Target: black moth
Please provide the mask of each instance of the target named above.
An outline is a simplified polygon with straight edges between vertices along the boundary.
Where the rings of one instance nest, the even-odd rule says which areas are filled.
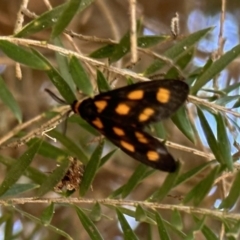
[[[99,94],[92,98],[88,98],[82,101],[74,101],[71,106],[73,111],[78,114],[91,125],[123,151],[135,159],[153,168],[169,172],[174,172],[177,167],[177,163],[165,147],[163,143],[144,131],[144,127],[148,125],[152,122],[156,122],[170,117],[186,100],[189,92],[189,87],[184,81],[168,79],[166,80],[156,80],[138,83]]]

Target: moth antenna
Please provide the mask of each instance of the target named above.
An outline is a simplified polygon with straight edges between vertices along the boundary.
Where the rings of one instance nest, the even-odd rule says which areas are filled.
[[[44,89],[55,101],[59,103],[64,105],[68,105],[68,103],[64,100],[60,98],[56,95],[50,90],[48,89]],[[64,117],[65,119],[63,127],[63,134],[66,135],[67,126],[67,122],[68,118],[72,111],[73,110],[70,110],[63,115],[65,115]]]
[[[45,89],[46,92],[57,102],[64,105],[68,105],[68,103],[64,100],[60,98],[56,95],[50,90],[49,89]]]

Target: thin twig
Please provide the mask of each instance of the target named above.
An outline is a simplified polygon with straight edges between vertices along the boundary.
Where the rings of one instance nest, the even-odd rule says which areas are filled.
[[[162,204],[153,202],[139,201],[111,199],[98,199],[72,198],[64,198],[18,198],[4,199],[0,199],[0,204],[4,206],[8,206],[14,204],[22,204],[31,203],[35,204],[44,203],[72,204],[94,204],[98,203],[110,206],[122,206],[124,207],[129,206],[136,207],[139,205],[149,208],[153,209],[176,210],[190,214],[197,214],[214,217],[219,219],[223,219],[240,220],[240,214],[229,212],[229,213],[224,211],[212,209],[201,208],[197,207],[185,206],[177,204],[178,205]]]
[[[137,32],[136,15],[136,0],[129,0],[130,6],[130,34],[131,52],[131,63],[135,64],[138,60],[137,51]]]

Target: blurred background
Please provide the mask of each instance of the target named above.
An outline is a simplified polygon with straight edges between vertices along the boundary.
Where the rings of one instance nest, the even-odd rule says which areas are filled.
[[[196,52],[189,69],[204,65],[206,61],[219,48],[219,38],[221,11],[221,0],[184,0],[180,1],[170,0],[153,0],[149,1],[139,0],[137,4],[137,18],[142,19],[145,35],[171,35],[170,21],[178,12],[180,21],[180,35],[186,36],[191,33],[210,26],[214,26],[213,30],[196,48]],[[130,28],[129,11],[129,2],[125,0],[96,0],[87,8],[73,19],[68,29],[80,34],[119,41]],[[22,66],[22,80],[17,79],[15,73],[15,62],[11,60],[2,54],[0,58],[0,71],[13,95],[18,102],[23,113],[23,121],[27,121],[49,109],[53,108],[57,104],[44,92],[44,88],[54,88],[45,73]],[[126,183],[138,164],[123,153],[118,151],[111,160],[104,165],[98,173],[93,183],[92,190],[84,197],[98,199],[107,197],[116,189]],[[239,42],[240,1],[227,1],[223,31],[223,35],[225,39],[224,52],[229,50]],[[79,227],[79,219],[71,208],[57,205],[53,219],[52,224],[64,230],[75,239],[90,239],[83,228]],[[0,36],[13,35],[13,33],[21,1],[0,0]],[[117,221],[115,212],[104,206],[101,211],[112,220],[104,218],[95,224],[104,238],[118,240],[123,239],[119,225]],[[162,172],[156,172],[141,183],[126,199],[131,200],[144,200],[163,183],[166,174]],[[83,148],[89,155],[97,145],[93,136],[69,123],[67,130],[67,135]],[[196,147],[181,134],[171,122],[165,121],[165,126],[168,130],[168,140],[187,146],[197,148],[201,150],[206,150],[206,142],[199,130],[199,137]],[[24,231],[32,232],[34,228],[38,228],[35,235],[28,239],[50,239],[52,233],[46,229],[38,227],[28,220],[16,214],[14,228],[16,233],[24,228]],[[18,124],[11,112],[0,101],[0,138],[6,134]],[[238,59],[229,65],[227,69],[220,76],[219,86],[225,86],[239,81],[239,64]],[[181,198],[192,186],[200,181],[203,177],[201,175],[175,189],[170,196],[164,199],[163,203],[179,204]],[[188,153],[170,149],[172,154],[183,162],[183,169],[190,169],[207,160]],[[45,173],[50,172],[56,167],[56,162],[37,156],[32,165]],[[75,39],[75,43],[83,54],[88,54],[99,48],[102,44]],[[130,218],[129,222],[136,231],[140,239],[148,239],[148,225],[144,223],[139,223]],[[28,8],[30,12],[40,15],[48,9],[43,1],[29,1]],[[24,204],[21,208],[35,216],[39,216],[46,205]],[[206,208],[212,207],[221,194],[213,189],[202,205]],[[6,155],[14,158],[19,156],[26,150],[24,146],[20,148],[0,150],[1,155]],[[149,65],[150,57],[140,56],[140,62],[135,66],[134,71],[141,72]],[[36,34],[30,38],[44,41],[49,39],[50,29]],[[54,64],[56,56],[54,52],[41,50],[44,55]],[[173,43],[155,47],[154,51],[160,54]],[[220,224],[209,220],[209,224],[216,232],[220,232]],[[191,227],[191,219],[183,215],[186,230]],[[115,63],[117,67],[124,68],[129,64],[128,60]],[[0,182],[4,177],[6,168],[0,164]],[[161,211],[162,216],[170,221],[170,215],[168,211]],[[51,0],[52,7],[57,6],[65,1]],[[65,37],[62,37],[65,47],[71,49],[70,45]],[[105,77],[112,79],[117,77],[106,72]],[[114,148],[110,143],[105,150],[105,153]],[[153,239],[158,239],[157,230],[153,232]],[[26,16],[24,24],[32,20],[29,16]],[[56,196],[56,193],[49,193],[47,197]],[[201,235],[197,235],[195,239],[204,239]],[[55,235],[55,239],[65,239]],[[81,130],[81,139],[77,132]],[[23,196],[32,196],[31,192]],[[25,239],[22,234],[18,239]],[[21,182],[27,181],[24,177]],[[78,192],[73,195],[78,197]],[[59,126],[61,132],[63,127]]]

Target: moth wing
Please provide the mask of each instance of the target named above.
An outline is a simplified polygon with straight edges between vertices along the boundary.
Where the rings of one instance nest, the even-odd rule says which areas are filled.
[[[137,125],[146,125],[151,122],[155,122],[170,117],[186,100],[189,92],[189,88],[187,84],[179,80],[154,80],[156,81],[142,82],[97,95],[93,98],[93,102],[96,107],[96,109],[102,117],[112,119],[120,124]]]
[[[143,163],[144,164],[156,169],[169,172],[174,172],[177,167],[177,163],[168,151],[163,143],[156,139],[146,132],[140,129],[137,129],[133,127],[129,127],[118,125],[109,126],[105,128],[103,133],[106,137],[123,151],[133,158]]]

